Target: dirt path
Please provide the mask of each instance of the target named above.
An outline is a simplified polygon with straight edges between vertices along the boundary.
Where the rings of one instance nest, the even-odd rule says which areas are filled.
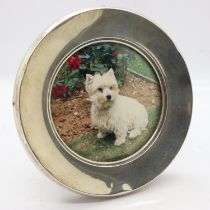
[[[79,91],[76,91],[74,95],[66,99],[60,99],[62,98],[57,99],[51,98],[51,110],[54,123],[57,130],[62,139],[67,143],[77,139],[94,131],[95,131],[95,128],[91,128],[90,121],[90,103],[87,99],[88,97],[87,93],[83,90]],[[120,94],[131,97],[137,99],[140,103],[144,104],[146,108],[148,108],[153,105],[159,104],[161,101],[161,97],[160,88],[157,84],[148,81],[140,77],[138,77],[128,72],[125,83],[120,90]]]

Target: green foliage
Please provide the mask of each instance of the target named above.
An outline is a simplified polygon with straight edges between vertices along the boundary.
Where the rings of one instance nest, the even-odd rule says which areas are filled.
[[[96,73],[103,73],[107,71],[111,68],[115,71],[115,75],[119,85],[123,84],[126,76],[126,72],[129,60],[131,56],[130,52],[127,48],[122,45],[114,43],[98,43],[83,48],[73,55],[69,57],[61,68],[59,73],[54,83],[54,88],[52,92],[55,96],[58,91],[56,91],[58,87],[62,85],[68,87],[68,91],[64,92],[63,94],[59,92],[59,96],[69,96],[73,94],[77,90],[84,86],[85,78],[86,74],[90,74],[94,75]]]

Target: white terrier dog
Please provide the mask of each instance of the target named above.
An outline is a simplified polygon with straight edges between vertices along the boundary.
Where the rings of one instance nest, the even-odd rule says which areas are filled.
[[[91,123],[99,129],[99,131],[96,137],[101,138],[105,137],[107,133],[115,132],[114,133],[116,137],[115,145],[120,145],[124,143],[126,139],[127,134],[129,133],[129,138],[134,138],[140,135],[142,130],[147,126],[148,122],[148,114],[145,107],[136,100],[132,98],[124,96],[118,94],[118,85],[114,73],[112,69],[102,75],[98,74],[94,76],[87,74],[86,77],[86,90],[88,93],[92,104],[91,107]]]

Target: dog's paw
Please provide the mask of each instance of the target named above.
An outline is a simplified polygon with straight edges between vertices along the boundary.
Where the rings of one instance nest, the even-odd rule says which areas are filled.
[[[129,137],[130,138],[132,139],[135,138],[141,134],[141,131],[137,129],[135,129],[131,131],[130,130]]]
[[[124,143],[125,143],[126,139],[124,138],[118,138],[116,139],[114,144],[116,145],[114,146],[118,146]]]
[[[97,135],[97,138],[103,138],[107,135],[104,133],[99,131]]]

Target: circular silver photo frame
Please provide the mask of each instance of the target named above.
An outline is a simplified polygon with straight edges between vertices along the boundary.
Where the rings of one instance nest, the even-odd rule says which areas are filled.
[[[15,86],[13,103],[17,128],[23,142],[26,148],[35,161],[46,174],[57,182],[71,190],[80,193],[93,196],[100,196],[104,197],[121,195],[135,191],[155,178],[168,166],[180,149],[184,141],[190,123],[192,108],[192,91],[190,79],[185,62],[171,40],[161,29],[151,22],[139,15],[124,10],[105,8],[99,8],[76,13],[68,16],[62,19],[47,29],[33,45],[25,57],[20,67]],[[153,68],[158,78],[161,87],[162,107],[160,119],[157,128],[147,143],[138,151],[132,155],[119,161],[107,162],[98,162],[89,160],[84,158],[67,148],[56,132],[52,120],[50,106],[50,96],[52,85],[59,68],[67,58],[81,48],[92,43],[109,42],[120,43],[133,49],[143,56],[150,64]]]

